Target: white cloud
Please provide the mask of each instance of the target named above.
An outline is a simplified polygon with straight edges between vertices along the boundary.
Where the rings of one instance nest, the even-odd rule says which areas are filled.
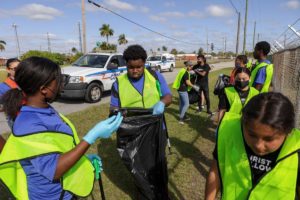
[[[142,6],[140,8],[141,12],[146,13],[148,13],[150,10],[148,7]]]
[[[206,6],[206,10],[209,15],[216,17],[222,17],[231,16],[233,12],[232,11],[232,10],[227,7],[225,7],[221,5],[211,5],[207,7]]]
[[[161,23],[166,22],[166,18],[156,15],[151,15],[150,18],[151,20],[161,22]]]
[[[122,10],[135,10],[135,7],[132,5],[128,3],[120,1],[121,0],[105,0],[105,4],[110,6],[110,7]]]
[[[37,20],[51,20],[58,16],[61,16],[63,13],[61,11],[54,8],[53,7],[45,6],[41,4],[37,4],[33,3],[34,4],[29,4],[25,5],[20,8],[16,9],[11,12],[13,16],[14,15],[17,15],[26,17],[30,19]]]
[[[184,17],[184,14],[180,12],[174,11],[170,12],[165,12],[158,14],[165,17],[172,17],[179,18]]]
[[[300,8],[300,1],[298,0],[288,0],[290,1],[286,2],[286,7],[290,9],[296,9]]]
[[[166,2],[165,1],[164,6],[169,7],[175,7],[176,5],[174,1],[168,1],[170,2]]]

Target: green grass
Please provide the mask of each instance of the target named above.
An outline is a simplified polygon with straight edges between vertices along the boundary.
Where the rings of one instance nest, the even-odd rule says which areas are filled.
[[[7,72],[5,71],[5,67],[4,69],[0,69],[0,82],[2,82],[6,79],[7,75]]]
[[[214,146],[214,142],[215,138],[214,133],[216,126],[212,120],[208,118],[206,113],[195,114],[195,105],[190,107],[188,114],[192,120],[184,125],[178,125],[178,95],[176,91],[172,90],[174,97],[172,105],[166,109],[166,118],[173,152],[171,155],[167,154],[169,177],[169,187],[171,199],[203,199],[204,195],[205,181],[212,158],[212,153]],[[135,199],[136,192],[131,176],[121,161],[116,149],[116,138],[115,134],[112,138],[100,140],[97,144],[92,146],[89,150],[89,153],[99,153],[103,161],[104,170],[103,175],[103,181],[105,193],[108,199]],[[95,124],[108,116],[109,105],[105,104],[100,106],[95,106],[83,111],[71,114],[68,116],[75,125],[81,138]],[[213,110],[217,109],[218,98],[212,94],[213,88],[217,78],[220,73],[229,74],[230,69],[216,71],[211,73],[209,78],[210,82],[210,89],[211,93],[210,97]],[[99,189],[96,183],[93,195],[95,199],[99,199]]]

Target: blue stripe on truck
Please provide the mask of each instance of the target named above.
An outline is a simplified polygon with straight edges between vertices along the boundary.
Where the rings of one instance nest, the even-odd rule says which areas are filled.
[[[109,73],[111,73],[123,71],[127,71],[127,69],[125,66],[124,68],[120,68],[113,70],[108,70],[94,73],[86,75],[86,77],[88,77],[98,75]]]

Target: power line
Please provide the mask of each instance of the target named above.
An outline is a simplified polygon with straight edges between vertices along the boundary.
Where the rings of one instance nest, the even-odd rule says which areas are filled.
[[[231,0],[229,0],[230,3],[235,10],[238,15],[239,12]]]
[[[180,40],[176,38],[172,37],[166,35],[151,29],[147,27],[145,27],[145,26],[133,21],[133,20],[127,18],[109,9],[104,7],[103,6],[98,4],[91,0],[88,0],[88,2],[100,8],[102,8],[122,18],[125,20],[130,22],[138,26],[151,32],[166,38],[169,39],[179,42],[184,43],[190,45],[195,45],[200,46],[204,44],[196,43],[192,43]]]

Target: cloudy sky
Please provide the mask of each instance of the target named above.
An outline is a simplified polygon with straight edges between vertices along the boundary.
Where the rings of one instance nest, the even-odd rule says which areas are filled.
[[[98,3],[150,29],[184,42],[174,41],[155,34],[136,26],[113,14],[90,4],[86,1],[87,50],[91,51],[97,41],[106,41],[98,32],[102,24],[109,24],[114,31],[114,36],[109,38],[110,42],[117,44],[118,36],[124,33],[129,41],[128,45],[137,43],[143,45],[147,50],[156,49],[164,45],[168,47],[168,51],[174,48],[188,52],[193,52],[201,47],[206,49],[206,41],[208,35],[208,43],[214,43],[216,52],[224,49],[224,38],[226,38],[227,50],[235,51],[235,47],[237,24],[237,15],[229,0],[154,0],[150,1],[142,0],[94,0]],[[79,43],[78,22],[81,22],[81,0],[1,0],[0,9],[0,39],[7,42],[5,51],[0,52],[0,56],[13,57],[17,55],[16,40],[15,34],[12,24],[16,24],[19,37],[21,52],[23,53],[31,49],[42,50],[48,50],[47,33],[49,34],[52,52],[69,53],[72,47],[79,49]],[[247,35],[247,49],[252,50],[254,20],[256,23],[256,33],[260,33],[259,39],[273,42],[286,28],[300,17],[300,0],[249,0]],[[241,26],[244,27],[244,20],[245,0],[231,0],[235,7],[241,12],[242,20]],[[121,46],[117,49],[122,52],[126,46]],[[242,44],[243,29],[241,29],[240,40]]]

